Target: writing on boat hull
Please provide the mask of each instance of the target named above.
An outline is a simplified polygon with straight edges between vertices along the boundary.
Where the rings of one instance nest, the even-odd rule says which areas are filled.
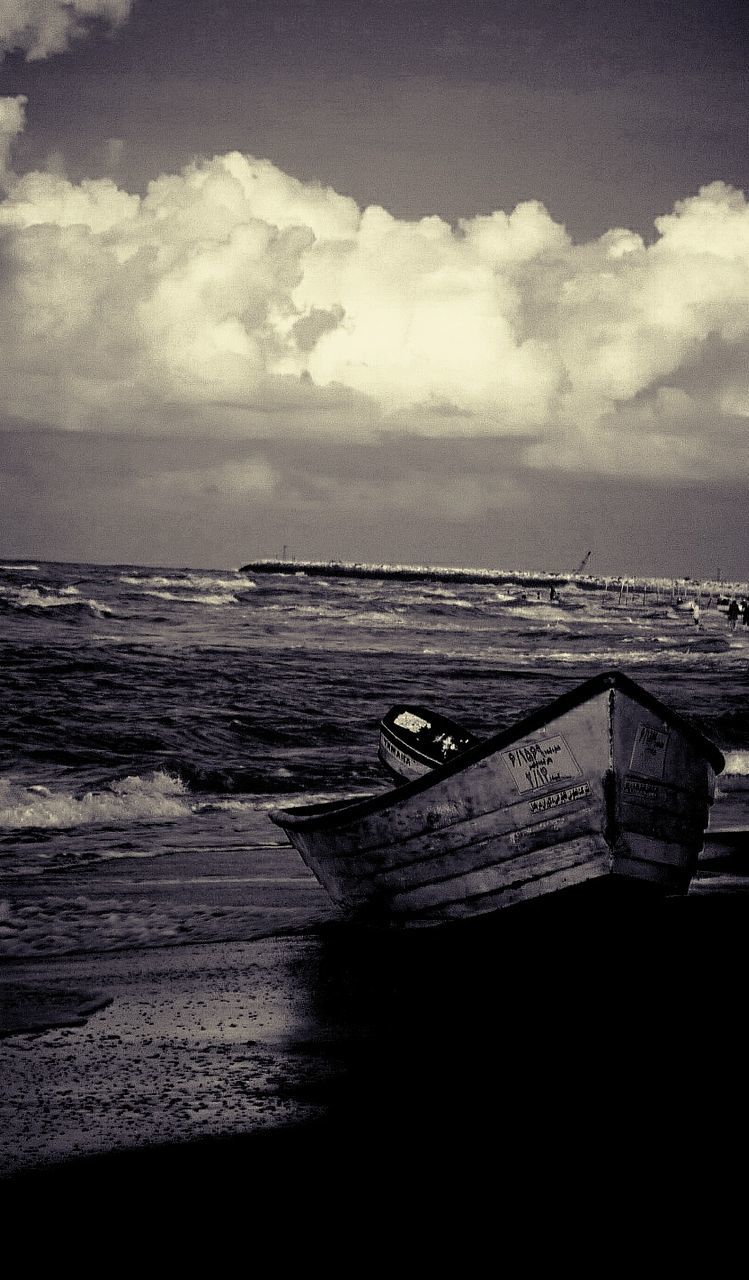
[[[591,795],[591,790],[587,781],[574,786],[543,796],[529,802],[530,811],[534,814],[545,812],[576,801]]]
[[[556,782],[580,776],[582,772],[565,739],[559,734],[546,739],[526,742],[501,753],[502,758],[519,793],[542,789]]]

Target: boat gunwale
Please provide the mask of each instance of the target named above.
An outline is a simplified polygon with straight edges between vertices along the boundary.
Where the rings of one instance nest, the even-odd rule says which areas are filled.
[[[718,774],[724,769],[725,758],[716,746],[680,715],[620,671],[614,670],[601,673],[533,712],[523,719],[460,753],[457,757],[402,785],[349,803],[335,801],[322,811],[316,806],[274,810],[268,816],[278,826],[302,831],[334,828],[387,808],[435,786],[446,779],[493,755],[504,746],[521,738],[605,691],[619,689],[672,726],[697,747]],[[313,807],[318,810],[314,814],[308,811]]]

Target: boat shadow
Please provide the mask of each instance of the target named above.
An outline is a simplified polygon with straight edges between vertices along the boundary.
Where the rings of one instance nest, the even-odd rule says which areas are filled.
[[[453,926],[399,932],[334,921],[321,929],[318,968],[312,984],[317,1025],[329,1030],[328,1048],[345,1069],[333,1077],[327,1119],[343,1133],[402,1141],[405,1132],[453,1145],[476,1139],[477,1130],[495,1138],[540,1123],[561,1130],[600,1115],[623,1126],[635,1112],[640,1124],[682,1117],[700,1089],[725,1072],[726,1058],[735,1057],[740,1037],[741,980],[747,904],[736,897],[656,900],[626,893],[607,899],[577,891]]]
[[[584,1185],[571,1176],[575,1161],[586,1161],[585,1197],[608,1193],[610,1178],[636,1166],[638,1186],[652,1177],[656,1204],[665,1155],[692,1177],[695,1143],[731,1137],[743,1102],[743,955],[749,897],[721,895],[673,900],[603,899],[576,892],[450,927],[401,932],[335,920],[319,925],[299,976],[311,998],[310,1038],[287,1048],[308,1062],[306,1091],[317,1117],[311,1121],[248,1134],[122,1151],[70,1162],[19,1180],[22,1197],[50,1191],[75,1205],[148,1191],[156,1197],[165,1185],[187,1196],[199,1189],[201,1212],[217,1201],[222,1221],[234,1195],[251,1204],[265,1232],[289,1231],[290,1204],[296,1224],[301,1208],[323,1223],[334,1205],[349,1214],[365,1213],[367,1230],[372,1231],[372,1205],[412,1215],[423,1195],[431,1223],[443,1204],[450,1222],[473,1225],[479,1204],[495,1212],[497,1195],[511,1194],[534,1206]]]

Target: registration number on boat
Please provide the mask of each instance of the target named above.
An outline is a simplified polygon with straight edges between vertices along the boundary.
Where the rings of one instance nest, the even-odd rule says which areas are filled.
[[[544,739],[526,742],[501,753],[506,766],[518,791],[522,793],[541,789],[557,782],[580,776],[582,772],[567,743],[561,734]]]

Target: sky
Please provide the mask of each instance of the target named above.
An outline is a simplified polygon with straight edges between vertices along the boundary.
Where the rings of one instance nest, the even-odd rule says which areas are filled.
[[[749,10],[741,3],[560,0],[224,0],[0,0],[0,557],[226,567],[264,556],[454,565],[574,571],[589,549],[588,572],[749,579],[744,522],[749,474],[749,155],[747,122]]]

